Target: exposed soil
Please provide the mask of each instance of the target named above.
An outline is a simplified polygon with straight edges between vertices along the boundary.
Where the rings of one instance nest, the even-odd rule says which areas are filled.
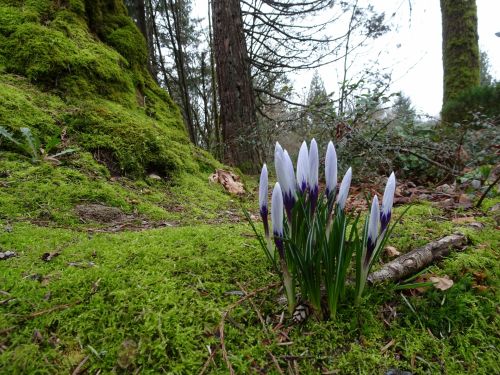
[[[119,208],[107,206],[99,204],[84,204],[75,206],[75,212],[83,222],[91,221],[103,224],[113,223],[118,222],[122,222],[131,216],[123,213]]]

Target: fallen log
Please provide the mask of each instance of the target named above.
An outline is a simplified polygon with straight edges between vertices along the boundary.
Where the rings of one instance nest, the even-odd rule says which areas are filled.
[[[433,261],[438,260],[444,257],[454,248],[460,248],[466,245],[468,240],[466,236],[460,233],[456,233],[429,243],[424,246],[411,251],[383,265],[381,269],[371,273],[368,277],[369,283],[375,283],[389,280],[394,281],[413,275],[432,263]]]

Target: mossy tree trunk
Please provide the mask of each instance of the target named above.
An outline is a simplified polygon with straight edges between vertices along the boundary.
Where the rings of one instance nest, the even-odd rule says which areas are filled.
[[[479,85],[480,83],[480,72],[478,38],[477,23],[477,10],[475,0],[440,0],[442,19],[442,43],[443,65],[443,106],[450,100],[454,99],[463,91]],[[445,123],[447,118],[442,118]]]
[[[214,46],[219,99],[220,97],[220,119],[222,128],[224,147],[224,162],[248,170],[254,169],[255,159],[254,146],[252,134],[255,130],[256,120],[255,102],[252,83],[248,61],[248,54],[244,35],[241,9],[239,0],[212,0],[212,9]]]

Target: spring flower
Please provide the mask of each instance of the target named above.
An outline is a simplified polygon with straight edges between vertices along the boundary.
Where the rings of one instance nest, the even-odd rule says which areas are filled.
[[[377,241],[379,233],[380,208],[379,207],[378,197],[375,195],[372,202],[368,227],[367,250],[364,264],[366,267],[369,263],[373,253],[376,246]]]
[[[310,146],[309,155],[309,180],[308,180],[310,195],[310,199],[312,203],[311,209],[313,213],[318,196],[319,191],[318,182],[318,176],[319,162],[318,147],[315,139],[312,139]]]
[[[380,216],[381,226],[381,230],[380,228],[381,233],[385,231],[391,218],[394,196],[396,185],[396,181],[395,176],[393,171],[387,181],[387,182],[383,197],[382,203],[382,207]]]
[[[297,183],[299,190],[303,193],[306,191],[308,182],[309,174],[309,158],[307,145],[304,140],[300,148],[297,163]]]
[[[283,196],[283,200],[288,219],[291,221],[291,212],[295,202],[296,184],[293,164],[287,151],[282,149],[278,142],[275,149],[275,164],[276,172]]]
[[[283,234],[283,197],[281,188],[279,182],[277,182],[274,187],[272,194],[271,207],[271,214],[273,233],[276,246],[280,255],[281,259],[284,259]]]
[[[268,172],[266,164],[264,164],[261,172],[259,186],[259,203],[260,213],[263,223],[266,237],[269,237],[268,211]]]
[[[296,182],[294,168],[293,163],[286,149],[284,151],[283,155],[285,164],[284,164],[287,176],[287,181],[288,185],[287,188],[288,192],[291,196],[295,197],[296,189]]]
[[[327,149],[325,161],[325,170],[326,190],[326,194],[328,198],[331,193],[333,193],[337,184],[337,157],[335,148],[331,140],[328,144]]]
[[[352,168],[350,167],[345,174],[343,178],[340,186],[339,193],[337,199],[337,204],[339,205],[340,209],[344,210],[351,182],[352,176]]]

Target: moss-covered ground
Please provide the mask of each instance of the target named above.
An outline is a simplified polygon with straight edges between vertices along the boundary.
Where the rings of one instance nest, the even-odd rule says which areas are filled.
[[[482,229],[469,228],[466,220],[451,222],[449,214],[427,204],[412,207],[394,233],[392,245],[404,252],[457,230],[465,231],[472,241],[467,248],[430,267],[426,273],[453,278],[455,285],[449,290],[397,291],[391,283],[371,288],[360,308],[342,305],[336,321],[320,322],[310,319],[304,325],[291,325],[282,302],[276,274],[272,273],[249,225],[242,221],[240,204],[255,210],[255,179],[246,179],[248,191],[243,201],[227,195],[219,185],[208,184],[208,175],[221,165],[208,154],[190,145],[178,107],[147,73],[145,41],[127,14],[122,0],[0,0],[0,124],[21,140],[21,128],[28,127],[45,148],[56,136],[61,140],[54,152],[70,147],[78,150],[56,164],[41,160],[37,161],[4,138],[0,139],[0,252],[13,251],[17,256],[0,260],[0,374],[164,373],[194,374],[205,368],[207,373],[229,373],[223,358],[219,326],[223,312],[228,312],[224,328],[227,356],[236,373],[383,374],[390,368],[410,371],[415,374],[500,374],[498,299],[499,253],[498,214],[487,210],[500,200],[486,200],[483,211],[462,212],[485,225]],[[120,220],[94,220],[81,214],[77,207],[96,207],[118,210]],[[260,289],[260,293],[228,310],[244,293]]]
[[[218,326],[223,312],[245,292],[265,287],[279,279],[271,271],[248,224],[221,219],[217,224],[202,224],[219,214],[220,206],[186,189],[192,180],[185,181],[178,199],[192,202],[180,215],[191,217],[185,221],[178,217],[180,227],[109,233],[90,233],[87,226],[65,216],[74,192],[65,193],[65,179],[78,178],[78,174],[62,170],[58,186],[30,190],[29,182],[8,199],[3,194],[0,249],[15,251],[19,256],[0,262],[0,367],[6,373],[69,373],[79,365],[88,372],[186,373],[198,373],[209,356],[209,349],[215,352],[206,372],[215,374],[228,372],[221,353]],[[448,275],[456,284],[445,292],[430,288],[422,292],[395,291],[391,284],[371,288],[361,308],[344,305],[336,321],[318,322],[312,319],[302,325],[291,325],[286,313],[283,327],[278,326],[279,315],[287,309],[279,302],[280,292],[276,287],[261,293],[231,311],[225,325],[225,343],[230,361],[236,373],[279,373],[278,366],[284,371],[307,373],[382,374],[391,368],[407,370],[415,374],[460,373],[489,374],[499,372],[499,320],[498,315],[499,237],[494,217],[487,209],[499,201],[487,200],[483,211],[475,211],[476,220],[486,226],[479,230],[449,221],[439,209],[423,204],[412,207],[393,235],[392,244],[403,252],[457,230],[467,233],[472,242],[465,251],[454,253],[425,272],[440,276]],[[131,210],[130,196],[138,200],[143,213],[168,218],[172,213],[158,209],[162,190],[168,192],[169,184],[154,181],[153,186],[143,183],[152,194],[136,194],[122,182],[108,182],[110,189],[83,184],[81,194],[100,193],[103,200]],[[37,199],[51,189],[65,200],[53,204],[54,217],[64,228],[34,225],[22,212],[38,213]],[[44,186],[44,169],[53,167],[25,165],[5,180],[7,187],[24,178]],[[42,260],[44,253],[60,253],[48,261]],[[214,196],[212,188],[204,186],[201,194]],[[258,314],[267,322],[264,328]],[[27,207],[17,207],[23,201]]]

